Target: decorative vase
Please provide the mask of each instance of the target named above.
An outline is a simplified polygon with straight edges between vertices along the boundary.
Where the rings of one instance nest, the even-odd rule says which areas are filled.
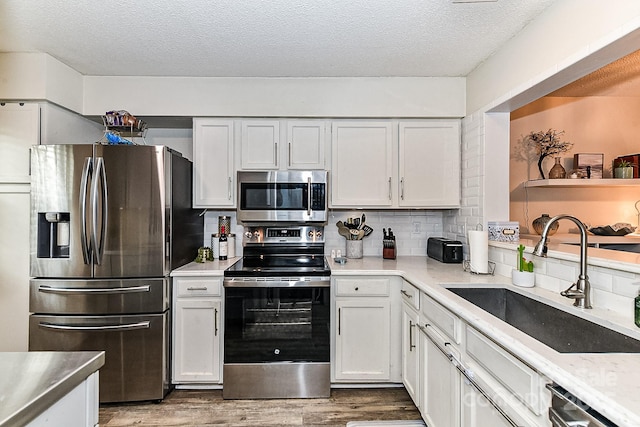
[[[552,218],[547,214],[542,214],[541,216],[535,219],[532,223],[533,227],[535,231],[538,235],[542,235],[542,233],[546,225]],[[555,222],[551,227],[548,233],[549,236],[555,234],[559,226],[559,222]]]
[[[566,171],[564,167],[562,166],[560,157],[556,157],[554,166],[550,169],[549,174],[549,179],[562,179],[566,178]]]
[[[619,168],[614,168],[614,177],[617,178],[628,179],[632,179],[633,177],[633,167],[617,167]]]

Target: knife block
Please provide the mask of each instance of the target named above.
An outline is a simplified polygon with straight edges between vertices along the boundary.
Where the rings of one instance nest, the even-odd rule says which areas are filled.
[[[396,250],[395,241],[390,240],[386,240],[384,241],[383,242],[383,259],[396,259]]]

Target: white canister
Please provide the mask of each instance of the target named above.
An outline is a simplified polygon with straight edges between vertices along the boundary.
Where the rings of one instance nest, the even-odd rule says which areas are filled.
[[[235,234],[229,234],[227,235],[228,241],[228,258],[236,257],[235,256]]]
[[[214,259],[218,259],[219,257],[219,235],[220,234],[216,233],[211,235],[211,248],[213,255]]]

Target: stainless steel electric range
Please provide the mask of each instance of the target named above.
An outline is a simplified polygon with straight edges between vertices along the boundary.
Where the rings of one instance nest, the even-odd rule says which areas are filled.
[[[223,374],[224,378],[223,397],[227,399],[270,398],[305,398],[326,397],[330,396],[330,269],[324,254],[324,231],[322,226],[303,224],[246,226],[243,238],[243,258],[224,272],[225,303],[224,362]]]

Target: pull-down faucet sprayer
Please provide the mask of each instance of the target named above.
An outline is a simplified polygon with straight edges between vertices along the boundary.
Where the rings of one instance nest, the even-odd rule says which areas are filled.
[[[561,292],[561,295],[575,300],[573,305],[580,308],[588,309],[592,308],[590,296],[590,285],[587,273],[587,232],[586,228],[582,222],[576,218],[572,216],[561,214],[550,219],[545,226],[540,239],[533,252],[534,255],[546,257],[548,233],[551,226],[560,219],[568,219],[574,222],[578,227],[580,231],[580,273],[577,281],[566,290]]]

